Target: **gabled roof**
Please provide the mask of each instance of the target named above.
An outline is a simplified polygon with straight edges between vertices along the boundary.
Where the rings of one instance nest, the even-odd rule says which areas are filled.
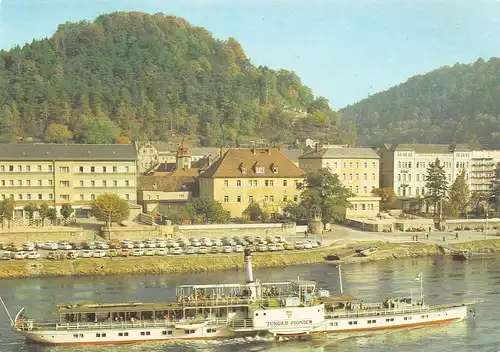
[[[164,191],[168,192],[189,191],[197,194],[197,185],[198,169],[194,168],[189,169],[179,169],[172,172],[156,172],[151,176],[138,176],[138,190],[149,191]]]
[[[379,155],[371,148],[342,148],[324,148],[318,151],[315,149],[309,151],[298,158],[300,159],[336,159],[351,158],[374,159],[380,159]]]
[[[305,173],[291,161],[287,158],[277,149],[272,148],[260,149],[233,148],[228,150],[203,173],[199,176],[202,178],[220,178],[243,177],[247,178],[251,177],[255,178],[266,177],[264,178],[277,177],[303,177]],[[256,173],[254,166],[254,165],[264,166],[264,173]],[[273,173],[270,167],[274,164],[277,168],[277,172]],[[246,166],[246,173],[242,172],[240,165]]]
[[[0,160],[43,160],[47,161],[58,160],[137,160],[137,151],[133,144],[124,145],[118,144],[62,144],[26,143],[18,144],[0,144]]]

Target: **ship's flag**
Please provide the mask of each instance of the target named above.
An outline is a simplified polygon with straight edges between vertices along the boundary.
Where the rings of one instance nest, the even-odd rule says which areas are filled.
[[[420,281],[421,279],[421,273],[419,273],[419,275],[418,273],[414,279],[416,281]]]

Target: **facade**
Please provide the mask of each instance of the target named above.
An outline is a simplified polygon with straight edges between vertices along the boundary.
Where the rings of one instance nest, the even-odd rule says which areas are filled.
[[[459,174],[464,170],[470,187],[472,186],[472,180],[471,175],[473,162],[473,151],[465,146],[456,144],[451,145],[429,144],[400,144],[393,147],[385,145],[380,149],[381,163],[381,183],[382,187],[393,187],[395,192],[398,197],[407,198],[426,195],[426,176],[428,167],[438,158],[445,169],[448,183],[451,185]],[[481,157],[476,163],[481,164]],[[479,165],[475,172],[479,173]]]
[[[91,202],[99,195],[106,192],[113,192],[132,203],[136,202],[136,165],[137,153],[134,145],[83,145],[73,144],[69,145],[55,144],[2,144],[0,148],[0,199],[13,198],[16,205],[15,217],[20,217],[24,216],[22,208],[29,203],[40,204],[45,202],[50,206],[60,207],[64,202],[72,205],[77,215],[87,215],[90,211]]]
[[[221,157],[211,165],[199,176],[199,186],[200,196],[207,196],[222,203],[225,209],[229,211],[232,217],[240,217],[250,203],[257,202],[261,207],[272,215],[281,212],[282,205],[290,201],[298,202],[300,192],[296,186],[303,181],[304,172],[287,158],[277,149],[268,148],[264,149],[251,148],[251,149],[242,148],[240,149],[229,149],[222,153]]]
[[[169,148],[169,144],[165,143],[148,142],[139,147],[137,151],[137,165],[139,173],[143,173],[161,164],[175,163],[176,160],[175,153],[170,152]]]
[[[500,150],[472,150],[472,157],[470,175],[470,191],[473,192],[485,193],[491,191],[493,181],[495,174],[495,170],[500,161]]]
[[[372,195],[372,191],[379,186],[379,157],[375,151],[371,148],[350,148],[341,146],[324,148],[321,145],[317,144],[314,149],[299,157],[299,166],[306,172],[316,171],[322,168],[328,168],[332,173],[337,174],[344,187],[348,188],[356,196],[349,199],[352,205],[352,209],[346,209],[346,218],[375,217],[380,211],[380,198]]]

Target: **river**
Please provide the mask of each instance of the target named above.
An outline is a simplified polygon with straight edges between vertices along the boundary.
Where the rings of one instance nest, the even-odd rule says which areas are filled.
[[[455,323],[438,326],[371,332],[321,335],[300,342],[294,339],[280,341],[266,339],[214,341],[202,342],[176,342],[115,346],[49,347],[27,344],[22,337],[11,331],[5,313],[0,311],[0,352],[19,351],[107,351],[177,351],[182,352],[201,351],[205,352],[220,351],[224,352],[245,351],[251,352],[270,351],[275,352],[316,351],[378,351],[476,351],[498,351],[500,344],[500,295],[500,256],[476,257],[466,262],[456,262],[444,257],[386,261],[342,266],[344,293],[355,295],[366,302],[380,301],[389,296],[396,298],[420,295],[420,283],[413,278],[422,271],[425,296],[428,303],[445,303],[464,300],[486,300],[476,306],[476,317]],[[0,294],[12,312],[17,311],[22,306],[26,307],[27,313],[33,316],[44,316],[53,312],[56,304],[80,301],[118,302],[123,301],[160,301],[174,298],[176,284],[244,281],[244,271],[233,271],[183,275],[164,275],[113,277],[71,277],[0,280]],[[300,275],[302,279],[316,280],[320,286],[334,293],[339,292],[338,268],[332,264],[316,264],[282,268],[269,268],[254,270],[255,276],[264,281],[273,281],[290,279]]]

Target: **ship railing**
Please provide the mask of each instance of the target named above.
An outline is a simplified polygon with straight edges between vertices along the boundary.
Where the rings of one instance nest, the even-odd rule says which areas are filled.
[[[229,306],[233,306],[255,304],[262,304],[270,306],[284,297],[280,296],[268,296],[257,299],[252,299],[232,296],[230,297],[206,298],[204,299],[190,300],[186,298],[183,299],[181,304],[185,307],[200,307],[219,306],[224,305]]]
[[[253,321],[254,320],[246,318],[248,319],[244,319],[232,320],[229,322],[229,326],[233,328],[253,328]]]
[[[360,308],[361,309],[356,308],[352,310],[338,309],[333,310],[335,311],[329,311],[325,312],[325,318],[346,318],[379,315],[383,316],[388,315],[413,313],[433,311],[440,311],[448,309],[453,308],[470,305],[472,303],[462,302],[462,303],[448,304],[429,306],[425,305],[421,306],[412,306],[401,308],[381,308],[380,305],[376,306],[367,306],[366,309]]]

